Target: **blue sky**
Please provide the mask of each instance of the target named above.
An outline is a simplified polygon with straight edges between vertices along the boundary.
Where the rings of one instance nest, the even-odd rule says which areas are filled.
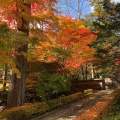
[[[79,10],[78,6],[78,2],[79,0],[60,0],[59,5],[58,3],[59,9],[60,10],[62,14],[66,16],[66,15],[70,15],[74,18],[77,18],[78,16],[78,8]],[[81,18],[90,13],[91,11],[91,9],[89,5],[89,0],[80,0],[80,2],[79,6],[81,11]]]
[[[85,17],[86,15],[93,11],[94,8],[89,5],[89,1],[91,0],[59,0],[58,7],[58,8],[64,16],[69,15],[70,15],[74,18],[78,18],[78,11],[77,13],[78,9],[78,1],[80,1],[80,4],[79,5],[81,9],[81,18]],[[120,2],[120,0],[111,0],[111,1],[117,3],[115,2]]]
[[[119,2],[120,4],[120,0],[110,0],[113,2]]]

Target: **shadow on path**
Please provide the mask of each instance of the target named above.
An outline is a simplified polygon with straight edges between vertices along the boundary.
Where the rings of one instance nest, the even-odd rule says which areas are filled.
[[[80,115],[87,110],[93,106],[98,102],[102,100],[105,96],[109,95],[112,91],[113,90],[102,90],[86,97],[84,97],[78,100],[63,106],[50,112],[48,112],[45,114],[38,116],[37,116],[34,118],[28,120],[75,120],[73,119]]]

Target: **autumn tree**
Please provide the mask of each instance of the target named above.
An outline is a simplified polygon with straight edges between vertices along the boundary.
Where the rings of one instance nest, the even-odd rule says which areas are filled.
[[[85,21],[85,25],[87,25],[87,28],[89,24],[90,26],[90,21],[86,22],[86,18],[84,18],[85,16],[91,12],[90,6],[89,5],[90,1],[88,0],[60,0],[58,3],[58,8],[64,16],[72,16],[72,18],[78,18],[79,20],[83,19]],[[90,63],[89,65],[85,64],[84,66],[81,66],[81,71],[83,76],[87,76],[86,72],[88,67],[89,67],[93,64],[92,62],[90,66]],[[83,77],[83,79],[85,79],[88,77]],[[94,76],[93,74],[92,76]]]
[[[38,32],[39,30],[39,37],[40,35],[41,39],[44,39],[45,36],[44,35],[43,29],[41,30],[39,26],[41,26],[41,23],[43,23],[47,25],[51,25],[49,24],[50,22],[52,26],[53,25],[52,22],[54,18],[54,12],[53,14],[54,9],[52,7],[56,1],[54,0],[51,1],[47,0],[41,1],[37,0],[29,1],[19,0],[15,1],[15,0],[10,1],[8,0],[4,0],[6,1],[2,1],[0,5],[0,13],[2,17],[1,20],[3,21],[7,21],[9,27],[15,29],[17,29],[17,31],[20,31],[24,33],[28,36],[29,36],[30,30],[32,35],[34,31],[36,28]],[[8,107],[12,107],[19,106],[24,104],[25,89],[25,85],[26,67],[26,63],[27,59],[26,58],[28,49],[28,45],[29,41],[27,40],[25,41],[24,41],[22,45],[16,45],[14,51],[14,58],[16,62],[16,67],[18,70],[20,74],[20,76],[17,76],[16,72],[13,72],[12,75],[11,83],[9,92],[8,97],[8,103],[7,101]],[[36,33],[38,33],[37,31]]]
[[[2,71],[4,71],[3,78],[3,88],[5,92],[6,87],[5,89],[6,85],[7,73],[8,64],[13,66],[14,67],[15,67],[14,64],[12,57],[13,59],[13,50],[15,46],[15,43],[16,45],[18,41],[18,43],[20,42],[16,39],[19,38],[19,35],[22,36],[22,34],[16,33],[17,32],[11,30],[8,28],[6,23],[2,22],[0,24],[0,47],[1,45],[0,52],[1,50],[0,59],[1,62],[0,63],[1,68],[5,69]]]
[[[57,40],[61,45],[60,49],[65,52],[61,52],[64,53],[68,53],[69,55],[62,56],[62,54],[60,54],[61,56],[59,58],[64,64],[66,68],[67,68],[74,71],[82,66],[83,66],[87,63],[95,60],[95,58],[93,56],[95,53],[94,49],[89,47],[88,45],[95,40],[95,35],[90,33],[90,29],[85,27],[84,22],[78,19],[74,19],[74,20],[70,17],[65,17],[59,16],[59,23],[60,25],[59,29],[57,33]],[[59,50],[58,53],[61,53]]]
[[[42,42],[41,45],[36,46],[36,48],[33,52],[33,56],[39,56],[37,60],[42,62],[44,61],[49,62],[58,61],[63,67],[64,74],[66,75],[66,69],[68,69],[72,72],[78,70],[80,67],[85,65],[85,64],[96,60],[93,56],[94,52],[95,53],[94,49],[89,47],[88,44],[89,44],[95,40],[95,35],[90,33],[90,29],[86,27],[85,26],[84,22],[78,19],[74,19],[74,21],[69,15],[68,17],[58,16],[58,22],[59,26],[56,27],[54,31],[56,31],[54,35],[50,36],[51,35],[47,34],[48,37],[51,42]],[[47,33],[49,33],[48,30]],[[41,57],[40,55],[41,53]]]

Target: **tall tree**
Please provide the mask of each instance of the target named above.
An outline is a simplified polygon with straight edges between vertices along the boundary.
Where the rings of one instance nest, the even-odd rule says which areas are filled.
[[[89,2],[91,1],[87,0],[60,0],[58,3],[58,8],[62,13],[64,16],[72,16],[72,18],[73,18],[76,19],[74,18],[80,19],[78,20],[84,19],[85,16],[91,12],[89,5]],[[87,62],[86,65],[81,67],[81,72],[84,80],[84,75],[88,76],[87,75],[86,73],[87,69],[86,71]]]
[[[59,26],[57,29],[56,34],[55,33],[53,38],[53,36],[47,36],[51,38],[50,39],[51,43],[47,42],[40,43],[42,44],[37,46],[36,45],[36,49],[33,53],[34,56],[40,56],[38,59],[40,61],[44,61],[48,62],[52,61],[56,61],[56,60],[60,62],[61,65],[62,63],[65,68],[62,69],[67,69],[71,71],[72,72],[79,68],[80,67],[86,65],[86,63],[96,60],[93,56],[94,52],[95,52],[94,49],[89,47],[88,44],[89,44],[95,40],[95,35],[90,33],[90,29],[85,27],[84,22],[78,19],[73,19],[70,17],[68,17],[58,16],[58,20]],[[41,57],[40,55],[42,51],[42,55]],[[50,48],[52,49],[49,49]]]
[[[4,0],[6,1],[2,1],[0,5],[0,11],[2,18],[2,20],[7,21],[10,28],[16,28],[17,30],[22,32],[29,36],[29,31],[38,28],[40,28],[41,22],[43,22],[47,25],[49,25],[49,23],[53,24],[52,23],[54,16],[54,11],[52,7],[56,1],[54,0],[46,0],[42,1],[38,0],[27,1],[23,0],[14,0],[10,1],[8,0]],[[27,61],[26,57],[25,57],[28,50],[28,42],[27,40],[22,42],[24,43],[21,45],[17,45],[14,50],[14,58],[16,62],[16,67],[19,71],[20,75],[19,78],[16,73],[17,72],[13,72],[11,82],[10,90],[9,91],[7,104],[9,108],[10,107],[20,106],[24,104],[25,89],[25,85],[26,67],[26,61]],[[41,39],[43,38],[44,34],[44,32],[41,32]]]
[[[109,0],[100,0],[96,2],[97,1],[92,0],[92,5],[94,6],[94,10],[92,14],[94,17],[93,26],[94,24],[94,30],[99,30],[97,41],[93,43],[93,47],[96,48],[96,56],[100,58],[102,61],[102,65],[100,65],[108,68],[107,71],[112,73],[110,74],[113,75],[118,68],[119,64],[120,59],[120,45],[119,47],[120,41],[120,33],[119,35],[120,29],[120,3],[114,3]],[[116,64],[117,62],[118,64]]]
[[[7,106],[10,107],[19,106],[24,104],[25,88],[25,84],[26,64],[26,60],[27,60],[23,54],[21,53],[27,53],[28,47],[27,42],[21,46],[16,46],[15,51],[15,58],[17,62],[16,68],[18,69],[20,73],[20,77],[18,78],[16,73],[13,72],[11,81],[11,85],[12,85],[9,91],[7,103]],[[28,18],[29,15],[30,17],[30,7],[31,7],[30,3],[24,3],[22,0],[20,3],[16,3],[16,9],[17,13],[16,11],[17,17],[16,16],[17,27],[18,31],[21,31],[27,34],[28,36],[29,32],[29,21],[26,20],[25,16]],[[27,14],[24,16],[22,16],[21,13],[23,14],[23,13]]]
[[[96,59],[93,56],[94,52],[95,53],[94,49],[89,47],[88,44],[89,44],[95,40],[95,35],[90,33],[90,29],[85,27],[84,22],[83,22],[78,19],[74,19],[74,20],[70,17],[62,17],[60,15],[59,19],[59,22],[61,26],[59,30],[58,29],[57,38],[59,42],[60,42],[61,46],[64,51],[69,51],[70,55],[65,60],[65,66],[70,68],[74,68],[74,69],[78,68],[83,65],[87,63],[88,62],[93,61]]]

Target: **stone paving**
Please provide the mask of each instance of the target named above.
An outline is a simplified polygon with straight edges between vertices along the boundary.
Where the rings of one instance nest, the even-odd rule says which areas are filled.
[[[35,117],[28,120],[73,120],[78,116],[80,115],[88,109],[95,105],[96,103],[100,101],[107,95],[108,95],[113,91],[111,90],[102,90],[100,91],[95,93],[89,96],[81,98],[80,100],[72,102],[72,103],[65,105],[61,107],[50,112],[48,112],[45,114],[39,116],[35,116]]]

